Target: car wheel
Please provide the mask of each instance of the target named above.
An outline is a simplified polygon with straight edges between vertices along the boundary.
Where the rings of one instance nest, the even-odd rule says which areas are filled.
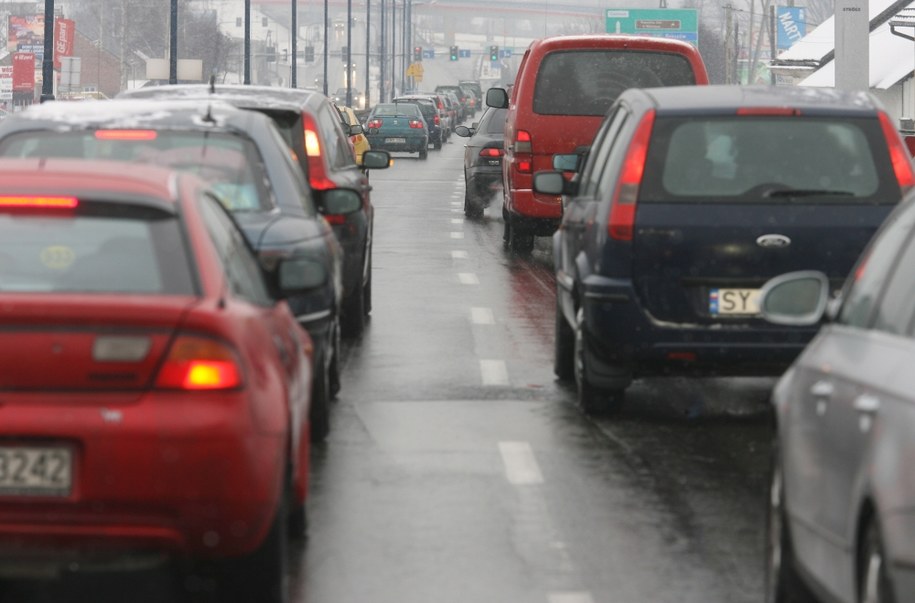
[[[507,250],[509,247],[509,243],[511,236],[511,223],[507,212],[503,206],[502,214],[503,218],[503,247]]]
[[[467,218],[475,219],[482,218],[485,209],[476,201],[468,189],[465,187],[464,202],[464,213]]]
[[[433,145],[434,150],[441,150],[442,148],[442,142],[441,137],[440,139],[435,141]]]
[[[326,356],[330,351],[328,343],[319,357],[315,358],[314,366],[316,367],[312,382],[311,403],[309,409],[310,437],[312,442],[316,443],[323,442],[329,434],[330,427],[329,421],[330,377],[330,365]]]
[[[422,160],[426,160],[428,156],[428,149],[423,148],[419,152],[419,159]]]
[[[365,286],[364,284],[364,315],[368,316],[371,312],[372,308],[372,271],[371,260],[369,261],[368,276]]]
[[[879,524],[875,519],[871,519],[865,528],[863,541],[860,548],[859,571],[859,603],[895,603],[895,599],[892,584],[887,573],[887,565],[879,529]]]
[[[767,508],[765,560],[766,558],[765,587],[765,603],[814,603],[814,599],[796,572],[788,524],[786,518],[783,476],[777,456],[772,471]]]
[[[518,224],[510,224],[509,233],[509,248],[516,253],[528,253],[532,251],[534,244],[534,235],[528,230],[522,227]]]
[[[347,297],[343,301],[343,308],[342,327],[343,335],[348,338],[357,337],[361,335],[364,329],[365,319],[365,287],[359,286]]]
[[[575,334],[571,327],[565,319],[557,296],[555,315],[554,365],[554,373],[561,381],[572,381],[575,377]]]
[[[296,501],[293,488],[289,487],[287,491],[288,498],[287,507],[289,511],[287,518],[287,533],[289,537],[295,540],[305,540],[307,537],[308,527],[307,498],[301,502]]]
[[[601,415],[608,414],[619,409],[622,404],[624,396],[624,390],[602,390],[590,382],[587,375],[588,355],[584,339],[585,328],[583,308],[579,308],[576,317],[576,325],[574,333],[574,374],[577,390],[577,401],[582,410],[588,415]]]
[[[329,378],[329,384],[330,400],[336,399],[341,388],[340,367],[340,362],[339,358],[340,352],[340,332],[339,321],[335,321],[333,328],[333,354],[330,365]]]
[[[288,483],[282,495],[272,524],[263,542],[255,551],[240,558],[222,560],[216,563],[215,571],[217,600],[221,603],[286,603],[288,599],[285,583],[287,561],[286,548],[288,529],[287,522],[288,516],[287,505],[290,486]]]

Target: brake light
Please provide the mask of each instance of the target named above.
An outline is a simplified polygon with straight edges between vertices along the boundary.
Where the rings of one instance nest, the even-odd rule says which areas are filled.
[[[76,197],[62,196],[26,196],[0,196],[0,207],[7,208],[50,208],[73,209],[78,206],[78,201]]]
[[[159,372],[155,387],[163,389],[198,390],[218,390],[238,388],[243,384],[241,368],[237,356],[228,344],[205,337],[186,335],[181,335],[173,342],[165,362]]]
[[[910,156],[906,149],[898,132],[893,126],[887,114],[880,110],[879,117],[882,128],[887,144],[893,169],[902,193],[904,196],[915,184],[915,174],[913,171],[912,161]]]
[[[326,190],[336,188],[336,184],[331,180],[327,176],[323,160],[323,148],[318,133],[317,125],[311,115],[303,112],[304,136],[305,151],[307,159],[309,181],[313,189],[318,190]]]
[[[371,129],[380,128],[382,125],[382,120],[377,118],[375,119],[369,120],[366,125],[367,128]]]
[[[409,123],[409,127],[412,129],[421,129],[424,127],[422,122],[418,120],[410,120]]]
[[[529,131],[518,130],[515,137],[513,163],[518,172],[523,173],[532,173],[532,139]]]
[[[742,116],[796,116],[801,115],[801,111],[799,109],[783,107],[750,107],[746,108],[739,108],[737,111],[737,115]]]
[[[532,153],[532,139],[530,133],[523,130],[519,130],[516,135],[515,151],[521,153]]]
[[[155,140],[157,137],[157,132],[153,130],[97,130],[94,135],[97,140],[116,140],[139,141],[144,141]]]
[[[501,157],[503,154],[503,150],[499,148],[495,148],[489,147],[491,148],[485,148],[481,149],[479,155],[483,157]]]
[[[327,222],[331,225],[341,225],[345,224],[346,220],[345,216],[341,214],[325,214],[324,217]]]
[[[316,133],[311,130],[305,130],[305,145],[306,155],[309,157],[319,157],[321,154],[321,149],[320,142]]]
[[[438,115],[434,115],[433,119],[434,125],[440,125],[440,116]]]
[[[637,198],[644,171],[649,143],[655,117],[655,110],[650,110],[642,118],[629,145],[620,176],[613,198],[608,223],[608,233],[612,239],[624,241],[632,241]]]

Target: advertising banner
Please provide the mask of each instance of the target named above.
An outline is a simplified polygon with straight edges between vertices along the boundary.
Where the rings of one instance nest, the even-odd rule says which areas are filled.
[[[799,7],[777,6],[776,12],[777,49],[784,50],[789,48],[806,35],[805,7]]]
[[[40,62],[43,56],[44,24],[44,15],[14,16],[10,15],[8,26],[8,43],[7,50],[11,52],[23,52],[36,54]]]
[[[68,57],[72,56],[74,43],[75,25],[74,21],[69,19],[58,18],[55,20],[54,41],[54,63],[55,69],[60,69],[61,66],[60,57]]]
[[[12,88],[14,92],[33,92],[35,88],[35,66],[36,58],[34,53],[21,52],[17,52],[12,55],[12,64],[13,68],[12,77]]]

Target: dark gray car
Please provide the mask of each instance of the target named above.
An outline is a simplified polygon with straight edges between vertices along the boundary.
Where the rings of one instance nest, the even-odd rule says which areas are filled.
[[[454,132],[459,136],[469,138],[464,151],[464,167],[465,189],[464,212],[467,217],[474,218],[481,217],[485,208],[502,189],[502,159],[504,155],[504,126],[507,109],[487,108],[478,123],[474,123],[472,127],[458,126]]]
[[[65,157],[157,163],[198,173],[212,184],[269,271],[274,269],[280,259],[302,257],[312,259],[324,267],[328,276],[324,287],[313,293],[288,297],[288,303],[299,322],[309,331],[316,349],[311,410],[312,439],[322,441],[329,430],[328,410],[331,380],[338,362],[338,320],[341,304],[343,251],[331,228],[318,212],[313,195],[281,136],[269,117],[216,101],[115,100],[102,103],[46,103],[15,115],[0,124],[0,157]],[[358,193],[343,189],[332,198],[324,197],[323,204],[334,204],[338,214],[356,211],[362,206]]]
[[[819,332],[777,384],[772,395],[778,433],[770,493],[767,550],[767,602],[820,600],[850,603],[903,603],[915,601],[915,482],[911,466],[915,453],[915,291],[915,195],[909,194],[885,223],[862,256],[839,295],[829,300],[831,290],[825,274],[811,271],[790,273],[771,280],[761,291],[761,309],[765,318],[778,324],[813,325],[826,318]],[[900,145],[893,155],[911,187],[912,169]]]

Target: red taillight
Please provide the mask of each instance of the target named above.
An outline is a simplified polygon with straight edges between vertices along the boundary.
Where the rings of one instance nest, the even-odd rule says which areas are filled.
[[[412,129],[421,129],[425,126],[423,126],[423,122],[419,120],[410,120],[409,123],[409,127]]]
[[[503,150],[499,148],[484,148],[480,151],[479,155],[483,157],[501,157],[503,154]]]
[[[0,196],[0,207],[7,208],[50,208],[73,209],[78,206],[78,201],[76,197],[62,196],[38,196],[20,195],[18,196]]]
[[[912,161],[906,149],[898,132],[893,126],[887,114],[880,110],[879,117],[890,155],[891,162],[899,185],[904,196],[915,184],[915,173],[913,173]]]
[[[331,225],[341,225],[345,224],[346,220],[345,216],[340,214],[325,214],[324,217],[327,222]]]
[[[796,116],[801,115],[801,111],[799,109],[783,107],[749,107],[747,108],[739,108],[736,113],[740,116]]]
[[[655,110],[650,110],[642,118],[629,145],[620,176],[612,202],[608,224],[608,232],[611,238],[624,241],[632,240],[637,197],[644,171],[651,133],[655,117]]]
[[[518,130],[516,134],[514,148],[514,164],[517,170],[522,173],[532,173],[532,137],[528,131]]]
[[[243,381],[239,361],[234,351],[226,344],[217,340],[198,336],[182,335],[175,340],[159,373],[156,382],[156,387],[163,389],[198,390],[211,390],[232,389],[240,387]]]
[[[321,143],[317,126],[311,115],[307,113],[303,113],[304,137],[304,143],[307,160],[309,181],[313,189],[318,190],[328,190],[336,187],[335,183],[327,177],[323,159],[323,146]]]
[[[153,130],[97,130],[94,137],[99,140],[115,140],[144,141],[155,140],[157,137],[157,132]]]
[[[436,115],[433,117],[434,125],[440,125],[440,117],[439,115]]]
[[[375,119],[370,120],[366,123],[366,127],[369,129],[376,129],[381,127],[382,125],[382,120],[377,118]]]

